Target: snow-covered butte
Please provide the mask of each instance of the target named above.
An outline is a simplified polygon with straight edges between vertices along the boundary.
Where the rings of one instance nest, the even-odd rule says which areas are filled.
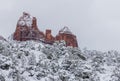
[[[37,19],[36,17],[32,17],[29,13],[23,12],[23,15],[19,18],[18,23],[17,23],[15,32],[13,34],[13,39],[18,41],[22,41],[35,40],[42,41],[47,44],[52,44],[56,41],[59,41],[64,40],[66,42],[66,46],[78,47],[78,44],[76,35],[72,34],[72,33],[68,27],[65,27],[59,31],[57,35],[55,36],[52,35],[52,30],[50,29],[46,29],[46,30],[45,34],[43,31],[39,30],[37,23]]]

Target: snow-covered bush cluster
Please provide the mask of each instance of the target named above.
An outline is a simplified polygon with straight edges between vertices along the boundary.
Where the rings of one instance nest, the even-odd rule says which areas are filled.
[[[82,52],[79,48],[65,47],[65,43],[64,41],[58,42],[56,42],[52,45],[43,44],[43,43],[36,41],[16,42],[18,41],[7,41],[1,40],[0,43],[0,81],[120,81],[120,55],[117,51],[113,51],[103,52],[93,50],[93,51],[85,49],[82,50]]]

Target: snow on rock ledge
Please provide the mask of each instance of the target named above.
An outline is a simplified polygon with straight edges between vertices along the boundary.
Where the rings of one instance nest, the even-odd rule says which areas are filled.
[[[59,31],[59,33],[61,33],[72,34],[72,33],[68,27],[66,25],[64,28]]]
[[[33,18],[29,13],[23,12],[23,14],[20,18],[18,22],[18,25],[23,26],[33,27],[32,26],[32,22]]]

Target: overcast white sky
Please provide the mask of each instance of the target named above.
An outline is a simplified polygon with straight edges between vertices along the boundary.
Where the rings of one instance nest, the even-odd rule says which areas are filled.
[[[89,49],[95,49],[104,51],[108,50],[112,50],[112,49],[120,51],[120,0],[0,0],[0,35],[4,36],[6,38],[15,31],[17,21],[22,14],[23,11],[29,12],[31,15],[37,17],[38,21],[38,25],[40,30],[44,31],[48,28],[53,30],[53,34],[55,35],[58,33],[59,29],[63,28],[64,26],[68,26],[77,37],[79,44],[80,48],[82,48],[86,47]]]

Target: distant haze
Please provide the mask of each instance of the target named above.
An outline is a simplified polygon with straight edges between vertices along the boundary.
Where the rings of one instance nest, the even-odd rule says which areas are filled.
[[[52,29],[52,32],[54,36],[58,33],[59,30],[65,26],[68,26],[75,35],[76,35],[79,42],[79,47],[82,48],[87,47],[88,49],[92,49],[105,51],[108,50],[112,50],[112,49],[120,51],[120,0],[0,0],[0,35],[4,36],[6,38],[10,35],[15,31],[17,21],[24,11],[25,11],[36,17],[38,21],[38,26],[41,31],[45,31],[45,29]]]

